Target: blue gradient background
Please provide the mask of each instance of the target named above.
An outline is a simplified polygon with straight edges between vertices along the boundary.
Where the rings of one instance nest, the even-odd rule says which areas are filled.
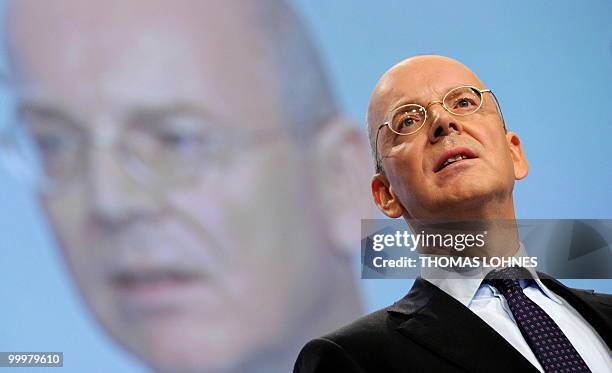
[[[410,55],[428,53],[443,54],[460,60],[472,68],[499,98],[508,127],[520,135],[530,163],[530,175],[515,186],[516,215],[521,218],[612,218],[612,119],[612,1],[500,2],[373,2],[293,0],[294,7],[303,17],[320,49],[339,101],[345,112],[361,126],[370,92],[380,75],[393,64]],[[0,344],[0,351],[64,351],[65,371],[82,372],[147,371],[141,365],[115,346],[85,310],[67,274],[47,225],[32,195],[4,169],[0,167]],[[367,312],[386,306],[404,294],[410,288],[411,280],[361,280]],[[612,280],[565,281],[568,285],[612,293]],[[6,123],[11,97],[0,89],[0,123]]]

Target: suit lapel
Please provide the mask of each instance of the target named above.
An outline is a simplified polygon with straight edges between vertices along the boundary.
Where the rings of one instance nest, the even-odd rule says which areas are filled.
[[[400,333],[435,353],[471,372],[539,372],[536,368],[502,337],[469,309],[432,284],[418,277],[409,294],[389,308],[388,312],[399,316],[400,324],[397,329]]]
[[[588,323],[593,327],[602,338],[612,351],[612,297],[608,295],[596,295],[591,291],[587,291],[572,289],[565,286],[555,279],[543,273],[537,273],[544,284],[555,293],[562,297],[583,316]]]

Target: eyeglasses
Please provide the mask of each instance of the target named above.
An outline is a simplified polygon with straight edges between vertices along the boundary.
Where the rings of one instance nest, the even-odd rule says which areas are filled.
[[[442,101],[432,101],[425,107],[418,104],[408,104],[400,106],[388,113],[385,118],[385,122],[377,128],[375,143],[375,152],[376,172],[382,172],[382,162],[379,156],[378,149],[378,136],[380,131],[383,127],[387,127],[394,133],[400,136],[412,135],[416,133],[425,125],[427,118],[427,109],[435,104],[441,104],[444,109],[453,115],[464,116],[472,114],[478,111],[483,106],[483,93],[491,93],[495,100],[495,102],[503,122],[503,116],[496,97],[490,89],[481,89],[471,86],[460,86],[452,89],[444,95]]]
[[[283,137],[277,129],[266,128],[255,130],[230,131],[213,130],[199,117],[186,115],[170,120],[151,115],[131,119],[118,128],[99,127],[91,131],[78,123],[53,114],[28,113],[19,117],[20,125],[5,132],[0,140],[0,149],[4,152],[3,159],[12,163],[9,167],[31,180],[43,193],[53,191],[83,176],[89,169],[92,148],[112,152],[122,170],[135,181],[150,188],[165,190],[190,184],[204,173],[210,174],[216,169],[223,168],[230,156],[252,145],[262,145]]]

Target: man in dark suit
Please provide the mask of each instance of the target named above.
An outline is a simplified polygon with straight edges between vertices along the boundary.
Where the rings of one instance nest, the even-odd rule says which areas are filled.
[[[406,296],[391,306],[373,313],[327,336],[313,340],[304,347],[295,363],[296,372],[612,372],[612,296],[568,288],[549,276],[526,269],[507,268],[479,278],[461,279],[444,279],[422,273]],[[372,194],[379,209],[390,218],[404,217],[407,221],[445,219],[492,221],[500,219],[514,221],[513,183],[527,176],[528,165],[518,136],[506,129],[497,100],[472,71],[457,61],[439,56],[418,56],[401,62],[385,73],[373,91],[368,110],[368,127],[376,168],[372,183]],[[485,252],[489,256],[516,257],[524,252],[515,229],[490,230]]]

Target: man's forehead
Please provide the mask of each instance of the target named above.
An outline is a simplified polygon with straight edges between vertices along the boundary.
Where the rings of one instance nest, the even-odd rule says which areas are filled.
[[[125,2],[121,1],[97,2],[83,6],[80,2],[72,0],[54,0],[43,2],[21,0],[9,3],[6,20],[7,36],[11,56],[21,57],[16,63],[32,68],[42,65],[49,69],[54,68],[48,64],[56,63],[60,68],[71,69],[86,67],[90,70],[98,69],[107,72],[113,63],[123,63],[140,58],[141,68],[146,70],[157,64],[168,66],[187,57],[196,58],[210,66],[216,59],[227,68],[231,67],[230,51],[235,60],[249,58],[250,66],[266,56],[262,52],[265,41],[256,26],[257,10],[246,6],[234,7],[214,1],[181,1],[152,4],[145,2]]]
[[[254,2],[241,1],[252,6],[227,5],[217,1],[193,1],[163,2],[159,3],[111,1],[84,5],[78,1],[62,0],[43,2],[18,0],[10,4],[7,15],[7,31],[10,56],[17,90],[24,96],[45,95],[48,100],[65,101],[66,106],[77,107],[89,112],[93,106],[100,110],[115,109],[121,106],[150,105],[179,101],[210,106],[210,110],[222,113],[231,112],[232,106],[239,104],[244,111],[260,114],[266,118],[274,113],[278,94],[275,87],[276,73],[270,59],[270,42],[256,27],[258,12]]]
[[[389,69],[381,78],[373,91],[370,103],[369,114],[373,117],[379,117],[396,105],[410,102],[424,105],[433,100],[440,100],[444,94],[454,87],[464,85],[471,85],[481,88],[485,87],[480,80],[469,68],[457,61],[446,57],[438,56],[418,56],[403,61]]]
[[[457,61],[445,57],[437,56],[424,56],[406,60],[390,69],[381,79],[374,93],[388,99],[394,99],[399,95],[416,100],[429,99],[429,95],[443,94],[449,89],[459,85],[473,85],[481,88],[482,83],[474,73],[464,65]]]

